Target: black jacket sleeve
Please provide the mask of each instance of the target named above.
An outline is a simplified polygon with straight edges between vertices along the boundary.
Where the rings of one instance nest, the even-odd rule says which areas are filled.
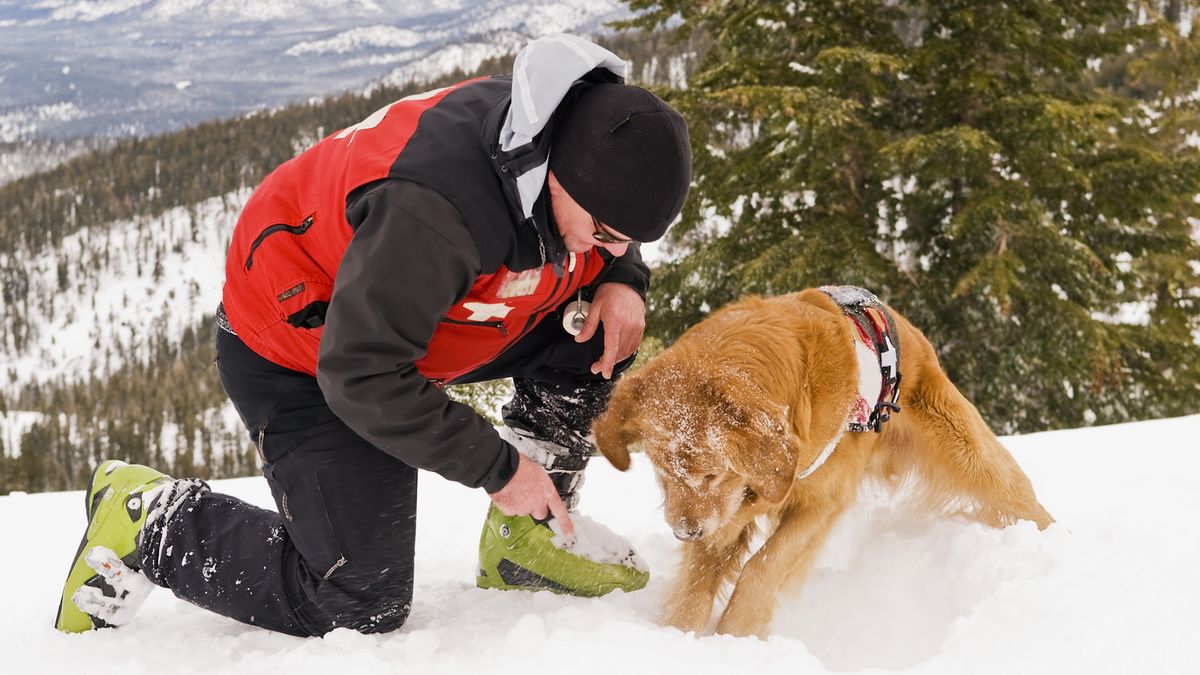
[[[353,196],[346,213],[356,230],[339,268],[319,350],[317,378],[330,408],[352,429],[371,444],[412,466],[433,471],[455,482],[496,492],[512,478],[519,460],[515,449],[498,436],[494,428],[470,407],[450,400],[444,391],[427,381],[413,364],[424,355],[436,327],[452,305],[466,296],[480,270],[480,256],[459,212],[437,192],[412,182],[389,180]]]
[[[630,286],[645,300],[648,291],[650,282],[650,272],[648,267],[642,260],[639,244],[631,244],[624,255],[613,260],[603,274],[593,285],[612,282],[621,283]]]

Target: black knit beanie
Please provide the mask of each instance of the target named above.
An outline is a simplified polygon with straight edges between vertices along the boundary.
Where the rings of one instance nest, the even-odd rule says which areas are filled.
[[[687,195],[691,178],[691,151],[686,123],[681,115],[660,98],[642,88],[620,84],[598,84],[587,88],[557,112],[550,153],[550,169],[568,194],[583,208],[613,230],[643,243],[661,238],[680,211]]]

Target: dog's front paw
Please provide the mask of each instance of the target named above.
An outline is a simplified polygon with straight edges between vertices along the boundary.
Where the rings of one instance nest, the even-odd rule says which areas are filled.
[[[711,602],[706,604],[694,601],[686,601],[678,603],[673,603],[662,620],[662,624],[668,626],[676,628],[684,632],[693,632],[698,634],[705,630],[711,616]]]
[[[765,640],[768,636],[772,615],[761,611],[740,612],[731,604],[722,616],[716,627],[716,633],[740,637],[755,637]]]

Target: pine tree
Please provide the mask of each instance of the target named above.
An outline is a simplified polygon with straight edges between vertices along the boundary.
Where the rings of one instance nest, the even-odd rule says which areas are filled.
[[[650,300],[651,332],[669,341],[709,311],[745,293],[779,294],[818,284],[853,284],[871,288],[927,332],[951,376],[994,425],[1005,431],[1031,430],[1193,412],[1200,408],[1200,352],[1191,334],[1200,326],[1195,262],[1200,260],[1190,221],[1200,216],[1197,150],[1180,142],[1185,129],[1196,129],[1194,112],[1167,119],[1165,106],[1097,86],[1090,74],[1107,59],[1171,48],[1177,51],[1145,62],[1168,70],[1176,98],[1195,90],[1200,77],[1173,25],[1143,22],[1125,1],[1017,0],[1001,3],[979,0],[793,2],[737,0],[720,3],[630,0],[640,15],[628,24],[648,29],[679,16],[683,33],[700,28],[712,36],[712,45],[686,92],[666,92],[688,117],[693,140],[695,187],[673,241],[687,256],[660,271]],[[1146,307],[1140,321],[1125,316]]]

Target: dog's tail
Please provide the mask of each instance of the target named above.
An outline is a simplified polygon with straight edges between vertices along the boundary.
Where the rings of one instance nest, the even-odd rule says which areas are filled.
[[[905,449],[908,468],[921,478],[924,500],[931,510],[956,511],[992,526],[1002,527],[1020,520],[1032,520],[1042,530],[1054,520],[1036,498],[1031,482],[1012,456],[990,429],[976,408],[957,389],[938,365],[931,346],[909,323],[900,319],[902,338],[910,348],[905,358],[924,355],[907,371],[904,412],[896,418],[904,418],[903,426],[908,438],[891,446]]]

